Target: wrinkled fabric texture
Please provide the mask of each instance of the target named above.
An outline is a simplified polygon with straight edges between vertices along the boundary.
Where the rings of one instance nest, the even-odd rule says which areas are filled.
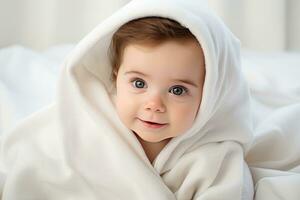
[[[213,13],[209,10],[204,1],[156,0],[133,0],[98,26],[81,41],[65,59],[59,79],[56,100],[52,105],[29,117],[1,140],[0,174],[2,182],[2,199],[16,200],[26,199],[145,199],[187,200],[192,199],[251,199],[253,195],[252,178],[243,157],[251,145],[253,136],[253,122],[248,88],[241,72],[239,41]],[[198,114],[192,127],[180,136],[172,139],[151,164],[136,137],[121,122],[115,110],[113,102],[113,85],[110,79],[111,69],[107,52],[113,33],[123,24],[131,20],[148,16],[157,16],[169,18],[177,21],[189,29],[197,38],[203,49],[206,66],[206,74],[202,101]]]
[[[247,52],[243,60],[244,72],[251,90],[251,102],[255,120],[254,141],[246,156],[246,160],[251,170],[255,187],[255,200],[273,199],[276,200],[282,199],[287,200],[298,200],[300,196],[300,126],[299,122],[300,116],[300,82],[298,77],[299,71],[298,55],[293,53],[275,53],[267,55],[255,55]]]
[[[300,94],[297,98],[292,99],[291,96],[284,96],[280,99],[274,98],[273,101],[270,99],[264,99],[270,107],[273,106],[273,111],[263,120],[259,122],[255,130],[256,133],[254,142],[246,157],[247,162],[250,166],[255,186],[255,199],[258,200],[271,199],[278,200],[282,199],[289,200],[298,200],[300,196],[300,126],[299,122],[300,116]],[[283,105],[288,101],[290,101],[287,105]]]

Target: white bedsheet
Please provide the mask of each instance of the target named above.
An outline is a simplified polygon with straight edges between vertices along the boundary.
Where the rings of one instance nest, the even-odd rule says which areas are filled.
[[[300,73],[300,58],[299,54],[293,53],[277,53],[266,55],[246,52],[243,57],[244,65],[244,71],[251,89],[254,116],[256,120],[254,142],[250,150],[247,155],[246,160],[250,167],[255,185],[255,200],[262,200],[266,199],[279,200],[283,199],[288,200],[298,200],[300,197],[300,105],[300,81],[299,77]]]

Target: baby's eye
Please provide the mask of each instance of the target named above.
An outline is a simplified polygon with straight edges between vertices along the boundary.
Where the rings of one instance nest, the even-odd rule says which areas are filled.
[[[188,91],[185,87],[181,86],[174,86],[168,91],[171,92],[173,94],[178,96],[184,94],[182,93],[186,93]]]
[[[133,86],[136,88],[144,88],[145,86],[145,82],[143,80],[139,79],[136,79],[132,81]]]

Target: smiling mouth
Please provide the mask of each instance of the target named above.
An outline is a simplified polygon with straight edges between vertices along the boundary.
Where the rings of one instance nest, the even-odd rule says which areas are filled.
[[[146,127],[151,128],[161,128],[167,125],[167,123],[161,124],[162,123],[158,123],[147,121],[146,121],[139,119]]]

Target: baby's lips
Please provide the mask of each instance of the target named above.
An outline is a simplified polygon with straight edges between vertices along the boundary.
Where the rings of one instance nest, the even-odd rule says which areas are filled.
[[[168,124],[166,123],[162,123],[150,121],[139,119],[141,120],[148,123],[156,124],[163,125]]]

